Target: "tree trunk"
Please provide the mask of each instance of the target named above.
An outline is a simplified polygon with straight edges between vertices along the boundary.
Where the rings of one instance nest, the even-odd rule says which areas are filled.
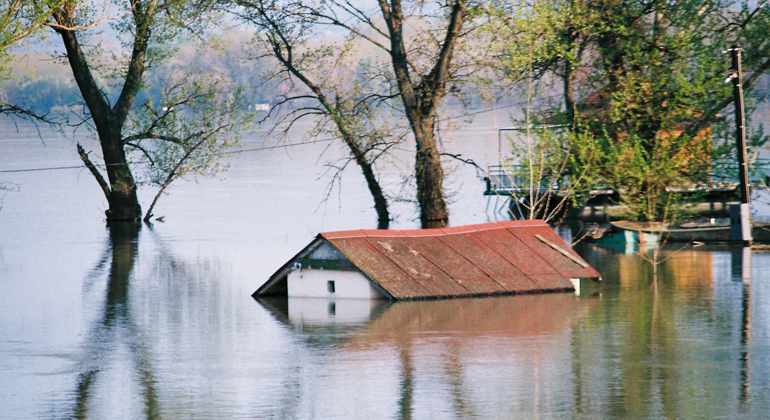
[[[141,207],[136,194],[137,187],[127,162],[125,153],[122,143],[120,127],[109,127],[98,131],[110,186],[109,208],[105,213],[108,221],[131,221],[140,220],[142,215]]]
[[[420,209],[420,218],[422,227],[427,229],[447,227],[448,215],[443,190],[443,172],[440,160],[440,153],[437,147],[434,131],[433,117],[421,119],[421,124],[414,124],[414,131],[416,143],[416,151],[415,172],[417,187],[417,196]]]
[[[109,193],[107,197],[109,205],[106,215],[108,221],[131,221],[140,220],[142,214],[136,193],[136,185],[126,158],[121,135],[122,128],[141,84],[142,76],[145,69],[145,55],[150,36],[150,24],[156,10],[153,5],[146,7],[136,3],[132,9],[135,25],[133,51],[128,66],[120,96],[114,107],[110,107],[107,97],[98,86],[75,30],[67,29],[74,26],[77,2],[66,2],[52,12],[52,16],[62,27],[53,29],[61,36],[73,75],[96,128],[101,146],[109,182]]]
[[[443,174],[434,129],[438,103],[444,97],[446,84],[452,78],[449,71],[455,46],[466,17],[467,7],[465,0],[457,0],[452,3],[444,39],[431,71],[415,83],[410,74],[410,66],[404,41],[402,5],[400,0],[379,0],[380,8],[388,28],[390,40],[390,57],[405,112],[416,140],[416,157],[415,170],[417,185],[417,198],[420,208],[420,220],[423,228],[440,228],[448,225],[448,215],[443,190]]]
[[[366,160],[362,155],[355,156],[356,162],[362,170],[370,192],[373,197],[378,218],[378,229],[388,229],[390,220],[387,200],[374,173],[371,163]]]

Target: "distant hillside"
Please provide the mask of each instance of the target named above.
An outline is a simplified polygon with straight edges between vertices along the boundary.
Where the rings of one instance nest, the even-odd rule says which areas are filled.
[[[140,94],[140,99],[150,97],[157,101],[160,97],[160,86],[173,72],[199,70],[220,74],[245,89],[249,103],[271,103],[270,86],[263,86],[261,79],[262,70],[258,61],[248,60],[244,52],[249,38],[248,33],[233,33],[226,36],[214,45],[206,46],[204,52],[198,43],[189,42],[179,46],[178,52],[172,57],[159,63],[148,70],[145,75],[145,88]],[[23,52],[17,51],[14,56],[16,61],[12,64],[13,78],[5,83],[4,92],[0,92],[0,100],[30,109],[39,114],[52,114],[80,109],[82,100],[69,67],[64,60],[56,59],[39,52]],[[117,87],[103,83],[110,97],[116,96],[118,91]]]

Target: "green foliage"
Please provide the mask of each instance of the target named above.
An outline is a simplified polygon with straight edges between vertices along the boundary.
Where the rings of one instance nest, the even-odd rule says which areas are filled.
[[[597,169],[602,159],[603,148],[600,139],[586,131],[575,131],[562,128],[552,128],[541,126],[523,133],[511,142],[512,157],[506,166],[507,173],[515,180],[516,187],[523,189],[514,193],[513,198],[518,204],[522,216],[528,218],[538,218],[558,224],[570,208],[579,207],[584,199],[589,196],[591,189],[599,185],[602,179],[601,174]]]
[[[674,156],[685,150],[690,143],[686,136],[681,136],[667,143],[656,142],[651,149],[647,141],[637,135],[630,135],[621,142],[606,142],[607,152],[606,156],[607,166],[604,176],[609,179],[612,185],[621,192],[621,201],[629,207],[628,217],[639,221],[670,221],[680,219],[685,213],[685,207],[681,206],[685,190],[696,187],[692,182],[695,177],[690,174],[688,165],[682,165],[682,161]]]
[[[139,182],[159,187],[159,194],[146,214],[151,215],[152,209],[160,196],[172,182],[183,177],[194,179],[200,176],[213,176],[227,167],[222,162],[222,157],[238,144],[242,132],[253,124],[255,114],[250,112],[241,88],[230,84],[226,79],[218,76],[185,71],[179,71],[172,79],[164,81],[159,104],[150,99],[138,106],[130,116],[124,131],[132,134],[123,139],[126,146],[140,156],[133,160],[145,162],[145,176]]]
[[[11,59],[9,49],[30,35],[37,34],[50,17],[52,9],[62,4],[64,0],[48,0],[40,1],[18,0],[5,0],[0,3],[0,87],[11,77],[9,64]],[[3,94],[0,98],[0,106],[4,104],[5,98]]]
[[[553,89],[554,83],[560,81],[564,103],[554,106],[548,104],[532,111],[540,114],[540,121],[565,122],[576,132],[590,133],[592,139],[602,138],[601,161],[592,163],[602,182],[614,187],[630,207],[633,219],[660,220],[671,216],[682,203],[682,196],[673,190],[701,186],[706,182],[713,162],[719,162],[732,154],[733,136],[723,136],[735,122],[718,117],[731,107],[732,89],[722,82],[728,74],[729,58],[720,52],[728,46],[737,43],[743,46],[744,87],[750,92],[759,76],[770,68],[770,43],[766,36],[770,21],[770,9],[763,4],[757,5],[732,1],[685,0],[680,2],[620,0],[602,0],[598,2],[556,1],[538,1],[533,2],[504,2],[491,14],[493,25],[503,41],[495,46],[501,56],[499,64],[510,80],[528,86],[534,78],[541,89]],[[755,147],[763,142],[764,134],[756,133]]]

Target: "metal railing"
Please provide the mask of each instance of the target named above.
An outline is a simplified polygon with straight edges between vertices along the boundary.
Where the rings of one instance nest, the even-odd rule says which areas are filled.
[[[484,195],[497,195],[506,196],[517,195],[529,190],[529,178],[515,175],[522,172],[522,167],[518,165],[490,165],[487,170],[487,176],[483,178],[486,184]],[[718,190],[732,187],[738,183],[738,165],[729,166],[722,166],[711,174],[708,188]],[[753,188],[770,188],[770,158],[762,158],[751,162],[749,168],[750,181]],[[553,191],[569,188],[569,179],[564,177],[561,188],[557,185],[549,185],[549,179],[540,180],[537,190],[543,192],[548,190]],[[602,191],[607,190],[607,186],[593,186],[592,190]]]

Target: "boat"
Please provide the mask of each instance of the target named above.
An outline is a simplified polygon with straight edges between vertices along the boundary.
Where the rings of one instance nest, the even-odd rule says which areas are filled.
[[[684,223],[673,225],[656,222],[616,221],[609,222],[615,231],[632,233],[632,235],[626,235],[627,240],[646,242],[654,241],[675,242],[701,242],[705,243],[716,242],[733,242],[729,221],[711,219],[707,221],[689,221]],[[755,242],[770,242],[770,223],[758,223],[753,223],[752,235]]]

